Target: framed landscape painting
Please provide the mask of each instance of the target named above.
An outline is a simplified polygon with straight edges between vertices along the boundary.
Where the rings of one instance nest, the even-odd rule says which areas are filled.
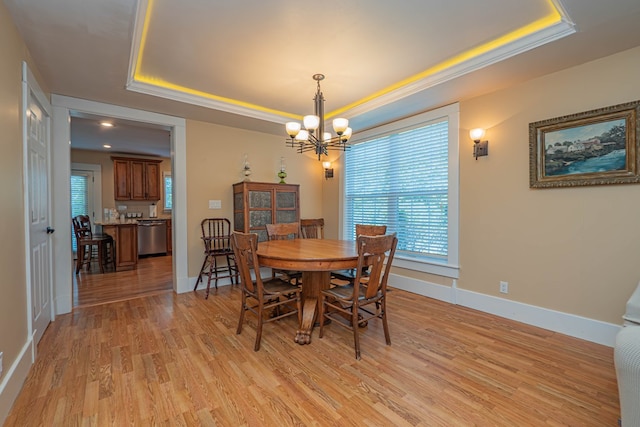
[[[640,101],[628,103],[546,120],[529,124],[530,166],[530,188],[544,188],[612,184],[640,183],[638,150],[640,123]]]

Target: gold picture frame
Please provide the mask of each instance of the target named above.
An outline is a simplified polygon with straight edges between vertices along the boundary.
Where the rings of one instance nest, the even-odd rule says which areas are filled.
[[[638,150],[640,125],[640,101],[627,103],[545,120],[529,124],[530,166],[530,188],[548,188],[616,184],[640,183]]]

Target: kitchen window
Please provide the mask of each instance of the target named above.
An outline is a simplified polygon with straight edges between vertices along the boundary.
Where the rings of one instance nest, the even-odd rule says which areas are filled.
[[[163,172],[163,180],[164,202],[164,208],[163,206],[164,211],[172,211],[172,177],[170,172]]]

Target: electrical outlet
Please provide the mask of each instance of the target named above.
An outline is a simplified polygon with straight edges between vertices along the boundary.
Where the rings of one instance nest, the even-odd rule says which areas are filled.
[[[209,200],[209,209],[221,209],[221,200]]]
[[[500,290],[499,288],[500,293],[508,294],[508,282],[504,281],[500,281]]]

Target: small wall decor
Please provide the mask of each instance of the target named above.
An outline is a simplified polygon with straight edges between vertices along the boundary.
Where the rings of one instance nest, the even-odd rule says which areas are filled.
[[[250,176],[252,172],[250,166],[250,164],[248,160],[248,156],[245,152],[244,156],[243,167],[242,171],[244,178],[243,180],[248,182],[251,181]]]
[[[281,157],[280,162],[280,170],[278,174],[277,175],[280,179],[279,183],[282,184],[286,184],[285,179],[287,176],[286,171],[286,167],[284,157]]]
[[[529,124],[530,166],[530,188],[568,187],[594,185],[636,183],[640,183],[638,150],[640,126],[640,100],[599,109],[541,121]]]

